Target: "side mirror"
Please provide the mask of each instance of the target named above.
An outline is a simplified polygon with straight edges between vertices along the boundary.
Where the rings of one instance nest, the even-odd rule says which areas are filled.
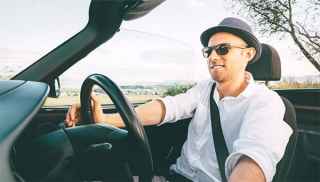
[[[60,96],[61,92],[60,87],[60,82],[59,77],[57,77],[55,78],[49,82],[50,89],[49,96],[50,97],[56,98]]]

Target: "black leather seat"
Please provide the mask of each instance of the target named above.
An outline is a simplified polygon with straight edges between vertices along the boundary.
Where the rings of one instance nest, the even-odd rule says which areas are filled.
[[[254,63],[247,66],[247,71],[251,72],[255,80],[260,81],[275,81],[281,79],[281,66],[280,57],[277,51],[271,46],[266,44],[262,44],[262,54],[260,59]],[[272,181],[275,182],[284,182],[288,181],[288,177],[290,169],[292,165],[296,149],[297,140],[298,136],[297,128],[296,115],[295,109],[293,105],[289,100],[284,97],[281,97],[285,105],[286,109],[285,113],[284,120],[293,130],[293,133],[286,148],[285,154],[277,166],[277,170],[275,175]]]

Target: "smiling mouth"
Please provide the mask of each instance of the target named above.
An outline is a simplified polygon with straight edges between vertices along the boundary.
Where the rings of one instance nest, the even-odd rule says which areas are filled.
[[[210,69],[221,69],[225,67],[224,65],[209,65]]]

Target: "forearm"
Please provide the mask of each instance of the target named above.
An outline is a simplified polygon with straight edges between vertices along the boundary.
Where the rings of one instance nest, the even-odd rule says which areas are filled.
[[[135,109],[137,116],[144,126],[145,125],[152,125],[159,124],[163,118],[165,111],[163,103],[162,104],[160,100],[155,100],[139,106]],[[115,113],[117,114],[108,114],[104,115],[104,117],[103,121],[109,124],[111,124],[118,127],[124,127],[125,125],[120,115],[121,114]]]
[[[105,113],[104,118],[102,122],[104,122],[120,128],[126,127],[125,126],[125,125],[121,117],[118,113],[114,113],[116,114],[106,114]]]
[[[250,157],[243,156],[239,161],[232,171],[231,175],[229,179],[229,182],[266,182],[266,180],[264,174],[262,170],[255,161],[249,158]]]

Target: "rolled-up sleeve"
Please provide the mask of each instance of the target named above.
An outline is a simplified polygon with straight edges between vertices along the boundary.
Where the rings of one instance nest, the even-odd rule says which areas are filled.
[[[182,119],[188,118],[192,116],[196,108],[199,101],[201,89],[204,85],[205,84],[200,82],[186,92],[175,96],[169,96],[159,99],[163,102],[166,111],[165,116],[163,120],[159,125],[161,125],[165,123],[172,123]]]
[[[283,120],[285,111],[285,107],[281,99],[277,94],[272,92],[268,97],[260,98],[256,98],[249,106],[244,117],[244,121],[240,129],[239,137],[233,144],[232,150],[226,161],[226,176],[230,177],[232,170],[236,165],[240,157],[243,155],[247,156],[256,162],[262,170],[265,176],[267,182],[271,181],[276,171],[276,165],[281,159],[285,151],[287,144],[292,133],[292,130],[288,124]]]

